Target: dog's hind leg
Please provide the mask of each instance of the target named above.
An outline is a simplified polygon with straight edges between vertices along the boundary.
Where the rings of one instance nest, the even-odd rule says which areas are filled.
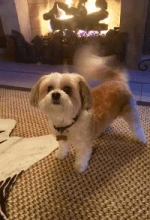
[[[133,98],[128,105],[127,103],[126,107],[125,105],[121,113],[121,115],[128,124],[130,128],[134,134],[136,138],[140,141],[144,143],[146,143],[146,136],[145,136],[143,128],[141,126],[140,120],[138,112],[135,101]]]

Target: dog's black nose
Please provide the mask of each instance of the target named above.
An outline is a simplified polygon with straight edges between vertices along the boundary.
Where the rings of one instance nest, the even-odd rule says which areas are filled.
[[[52,93],[52,96],[53,100],[58,100],[60,97],[60,93],[56,92]]]

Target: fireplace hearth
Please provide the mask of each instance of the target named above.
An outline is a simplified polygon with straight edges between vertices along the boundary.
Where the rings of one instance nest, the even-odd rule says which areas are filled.
[[[106,35],[95,35],[97,34],[86,36],[80,36],[72,31],[71,30],[59,31],[52,33],[47,36],[40,36],[42,37],[37,36],[29,43],[25,40],[22,34],[18,32],[13,30],[12,32],[12,36],[14,40],[15,44],[15,54],[16,62],[31,63],[35,63],[39,62],[43,64],[66,64],[73,65],[73,60],[74,54],[77,48],[82,46],[86,44],[90,44],[94,45],[99,48],[100,55],[103,56],[116,55],[119,61],[122,62],[125,60],[125,56],[126,46],[128,38],[128,33],[121,33],[117,30],[109,30]]]

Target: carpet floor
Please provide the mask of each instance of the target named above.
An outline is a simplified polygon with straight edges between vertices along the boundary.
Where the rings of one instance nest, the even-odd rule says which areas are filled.
[[[116,119],[110,127],[93,142],[93,153],[88,170],[82,174],[75,173],[73,167],[75,151],[73,146],[67,158],[61,161],[56,159],[53,152],[32,166],[20,176],[11,191],[7,200],[6,209],[7,215],[9,220],[58,220],[76,220],[96,220],[100,219],[105,220],[150,220],[150,107],[142,106],[138,106],[138,110],[145,133],[147,137],[147,144],[143,145],[133,139],[133,135],[128,128],[126,123],[120,118]],[[46,117],[36,109],[30,107],[27,100],[28,92],[14,91],[2,89],[0,91],[2,103],[0,114],[0,118],[12,118],[18,121],[18,125],[12,134],[13,135],[28,137],[48,134],[50,132]]]
[[[12,90],[8,89],[1,88],[0,91],[0,118],[3,119],[15,119],[17,123],[15,128],[12,133],[11,136],[16,136],[28,138],[29,137],[34,137],[38,136],[47,135],[51,132],[50,131],[47,119],[45,115],[38,109],[30,106],[29,99],[29,92],[25,91]]]

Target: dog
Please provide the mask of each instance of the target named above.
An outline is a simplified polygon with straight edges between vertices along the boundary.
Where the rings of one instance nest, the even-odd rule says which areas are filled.
[[[74,167],[77,172],[82,173],[88,168],[89,161],[91,157],[92,149],[92,145],[94,138],[102,133],[118,116],[122,116],[128,124],[137,139],[142,142],[146,143],[146,137],[141,126],[136,105],[133,99],[131,91],[128,84],[128,80],[126,72],[120,68],[116,69],[113,65],[108,65],[108,63],[115,63],[110,58],[102,58],[92,54],[91,51],[84,50],[84,52],[80,51],[80,55],[75,63],[79,71],[88,78],[93,77],[103,80],[103,83],[91,90],[87,84],[84,77],[76,73],[62,73],[55,72],[41,77],[37,83],[34,86],[31,91],[30,101],[31,105],[39,108],[47,114],[51,130],[59,143],[59,147],[55,154],[57,158],[62,159],[67,155],[70,145],[73,144],[76,148],[76,153]]]

